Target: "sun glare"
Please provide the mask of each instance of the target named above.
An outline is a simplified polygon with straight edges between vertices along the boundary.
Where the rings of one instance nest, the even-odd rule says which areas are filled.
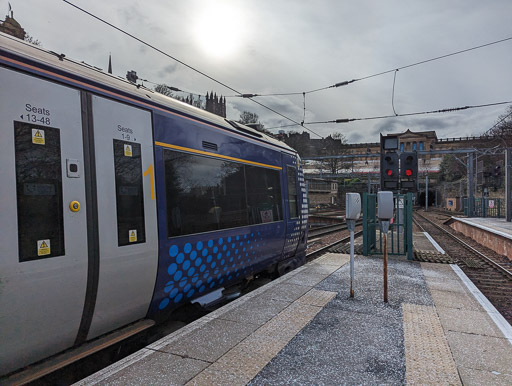
[[[217,59],[228,58],[234,55],[240,46],[244,29],[240,10],[232,6],[217,4],[211,4],[204,8],[199,12],[200,16],[195,24],[194,29],[196,40],[200,48],[209,56]]]

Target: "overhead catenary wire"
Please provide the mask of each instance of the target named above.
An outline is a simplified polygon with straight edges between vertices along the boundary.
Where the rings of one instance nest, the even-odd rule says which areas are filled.
[[[506,104],[511,104],[512,101],[503,101],[505,102],[500,102],[484,104],[463,106],[463,107],[448,108],[437,110],[407,113],[392,115],[378,116],[358,118],[343,118],[332,120],[325,121],[321,121],[307,122],[308,125],[317,124],[347,123],[355,121],[360,121],[373,120],[412,116],[419,115],[423,115],[441,113],[446,113],[478,108],[488,107]]]
[[[351,79],[353,80],[339,82],[332,85],[319,88],[308,91],[300,92],[284,92],[260,94],[256,93],[248,93],[229,96],[230,97],[240,97],[247,98],[252,97],[285,96],[299,95],[303,93],[307,94],[348,85],[352,83],[395,72],[395,73],[400,70],[416,66],[453,56],[490,46],[512,40],[512,36],[483,44],[454,52],[439,56],[413,63],[399,67],[377,73],[359,78]]]
[[[62,1],[73,7],[99,21],[105,24],[126,35],[144,45],[175,61],[220,85],[232,91],[237,94],[241,95],[241,92],[226,84],[218,80],[198,69],[190,65],[145,41],[107,21],[76,5],[67,0]],[[250,97],[246,97],[253,102],[266,109],[298,125],[300,125],[312,133],[322,138],[322,136],[302,124],[267,106],[255,100]]]

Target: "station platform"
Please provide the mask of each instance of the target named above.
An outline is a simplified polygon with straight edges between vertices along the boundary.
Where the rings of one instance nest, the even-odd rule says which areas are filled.
[[[242,297],[78,383],[78,385],[148,385],[213,385],[364,384],[483,384],[487,385],[512,384],[512,328],[472,284],[457,266],[409,261],[401,257],[390,257],[388,268],[389,303],[383,303],[382,258],[355,256],[354,298],[349,297],[349,255],[331,252]]]
[[[504,219],[498,218],[466,218],[452,217],[447,224],[452,227],[452,228],[470,238],[502,255],[507,256],[512,260],[512,222],[508,222]]]

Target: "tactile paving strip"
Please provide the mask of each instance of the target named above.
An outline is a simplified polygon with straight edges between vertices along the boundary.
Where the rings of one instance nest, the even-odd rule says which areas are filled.
[[[268,322],[230,350],[217,361],[193,378],[187,385],[244,385],[257,375],[288,343],[296,334],[306,326],[327,303],[335,297],[336,293],[312,289],[298,299]]]
[[[452,355],[441,324],[434,307],[404,303],[402,305],[406,367],[406,380],[407,384],[440,384],[461,385],[461,383]]]
[[[350,254],[350,243],[345,243],[345,244],[331,248],[330,251],[335,253]],[[363,253],[363,245],[361,244],[356,244],[355,242],[354,249],[354,254],[357,255],[362,255]]]
[[[414,250],[414,260],[422,262],[438,263],[449,264],[453,264],[454,262],[448,254],[443,254],[439,252],[435,251],[418,250]]]

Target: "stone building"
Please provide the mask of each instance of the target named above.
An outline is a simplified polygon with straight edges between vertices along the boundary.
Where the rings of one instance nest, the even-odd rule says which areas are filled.
[[[226,102],[225,97],[219,96],[221,97],[217,97],[216,92],[214,95],[213,90],[209,95],[207,91],[206,98],[206,103],[205,107],[206,111],[208,111],[212,113],[220,116],[226,118]]]
[[[306,183],[308,194],[309,202],[309,206],[313,208],[319,206],[323,206],[334,205],[338,204],[338,182],[329,180],[314,178],[310,179],[306,179]]]
[[[492,136],[481,136],[446,138],[438,138],[436,131],[421,131],[415,132],[408,129],[406,132],[389,134],[398,136],[400,152],[459,149],[492,147],[500,143],[498,139]],[[353,154],[368,155],[355,158],[350,164],[350,168],[346,171],[352,174],[365,174],[370,173],[375,174],[379,173],[380,158],[377,156],[380,152],[380,142],[365,142],[367,143],[344,144],[339,143],[343,151],[339,154]],[[325,139],[311,139],[308,132],[301,133],[281,134],[279,138],[298,151],[302,157],[326,155],[324,150],[326,147],[326,143],[330,143],[335,140],[329,137]],[[419,169],[420,173],[435,173],[439,171],[440,164],[442,160],[442,155],[433,153],[432,155],[428,154],[419,156]]]
[[[13,12],[10,8],[10,14],[6,15],[4,22],[0,20],[0,32],[2,32],[13,36],[23,40],[25,37],[26,33],[19,23],[13,18]]]

